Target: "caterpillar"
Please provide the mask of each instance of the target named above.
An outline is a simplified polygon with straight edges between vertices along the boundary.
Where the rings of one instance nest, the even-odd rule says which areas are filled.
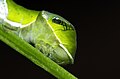
[[[76,50],[77,43],[76,40],[76,31],[73,25],[68,21],[62,17],[56,14],[46,11],[45,10],[41,11],[30,10],[23,7],[17,4],[12,0],[0,0],[0,24],[2,24],[3,28],[14,33],[20,37],[22,39],[31,44],[37,49],[41,52],[46,56],[48,57],[55,62],[62,65],[63,64],[73,64],[74,62],[74,58]]]

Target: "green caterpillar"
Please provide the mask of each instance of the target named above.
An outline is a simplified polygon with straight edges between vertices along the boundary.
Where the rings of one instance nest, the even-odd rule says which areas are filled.
[[[60,16],[46,11],[39,11],[29,10],[21,6],[16,4],[13,0],[0,0],[0,24],[2,24],[4,29],[7,29],[7,31],[11,31],[13,32],[21,38],[27,42],[34,45],[34,47],[40,51],[45,55],[51,59],[52,60],[59,64],[73,64],[74,62],[74,58],[76,50],[76,32],[74,26],[69,22]]]

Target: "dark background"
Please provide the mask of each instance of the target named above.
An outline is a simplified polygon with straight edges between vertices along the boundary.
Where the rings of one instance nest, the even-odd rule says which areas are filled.
[[[120,29],[118,28],[120,25],[120,12],[119,3],[113,0],[98,0],[94,1],[92,0],[88,1],[84,0],[15,0],[17,3],[27,8],[40,11],[42,10],[46,10],[53,13],[60,15],[65,18],[69,21],[75,26],[77,33],[77,40],[78,44],[76,53],[75,62],[73,65],[68,65],[64,67],[67,70],[80,79],[114,79],[115,76],[113,74],[115,69],[117,65],[116,63],[119,63],[117,55],[120,45],[119,40],[120,42]],[[8,79],[6,78],[13,79],[57,79],[52,76],[52,75],[35,65],[29,60],[8,46],[2,42],[0,42],[0,73],[1,78],[0,79]]]

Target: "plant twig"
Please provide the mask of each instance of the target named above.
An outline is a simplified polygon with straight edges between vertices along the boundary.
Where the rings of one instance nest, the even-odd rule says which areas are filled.
[[[5,31],[2,27],[1,23],[0,25],[0,40],[1,40],[5,43],[9,45],[11,47],[16,50],[21,54],[25,56],[25,57],[29,59],[34,63],[50,73],[56,77],[56,78],[61,79],[78,79],[73,75],[57,64],[45,56],[40,52],[28,43],[23,40],[16,35],[9,31]]]

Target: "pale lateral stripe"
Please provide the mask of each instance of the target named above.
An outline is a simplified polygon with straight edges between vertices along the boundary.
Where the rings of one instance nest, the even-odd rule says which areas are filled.
[[[55,36],[58,40],[60,44],[58,45],[63,48],[72,61],[73,64],[73,61],[74,63],[73,58],[69,52],[66,48],[66,46],[65,48],[61,41],[54,32],[53,32]],[[44,11],[43,10],[42,15],[46,20],[48,19],[48,17],[44,15]],[[48,20],[47,23],[50,27],[52,30],[53,31],[54,31],[52,27],[48,22]]]
[[[58,45],[61,47],[65,50],[67,54],[70,58],[72,60],[72,64],[74,62],[73,59],[73,58],[69,52],[66,48],[65,46],[64,48],[64,46],[60,40],[54,32],[53,32],[56,38],[57,38],[60,44]],[[50,27],[52,30],[53,31],[53,30],[50,24],[47,22],[47,23]]]
[[[6,18],[8,14],[8,9],[7,5],[6,0],[0,0],[0,18],[4,20],[3,21],[8,23],[9,24],[14,27],[18,27],[23,28],[27,26],[28,26],[34,22],[35,22],[35,20],[27,24],[23,25],[20,23],[15,22],[11,21]]]
[[[7,13],[6,4],[6,0],[0,0],[0,18],[2,19],[6,17]]]
[[[72,61],[73,64],[74,60],[73,62],[74,59],[73,58],[69,52],[66,48],[67,47],[62,46],[64,45],[60,43],[59,45],[66,51],[68,56],[69,56]]]

